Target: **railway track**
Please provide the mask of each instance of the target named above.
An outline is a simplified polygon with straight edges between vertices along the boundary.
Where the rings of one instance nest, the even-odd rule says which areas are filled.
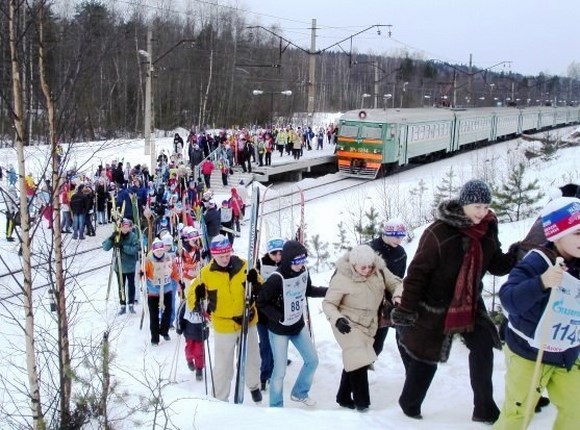
[[[369,183],[369,181],[357,179],[341,177],[337,175],[336,179],[306,187],[301,188],[304,193],[306,203],[331,195],[337,192],[355,188]],[[283,210],[289,209],[300,204],[299,198],[291,199],[298,193],[298,188],[294,186],[289,186],[282,189],[282,193],[276,193],[276,190],[270,191],[263,203],[266,204],[263,214],[265,216],[273,214]],[[279,202],[279,205],[272,205]]]

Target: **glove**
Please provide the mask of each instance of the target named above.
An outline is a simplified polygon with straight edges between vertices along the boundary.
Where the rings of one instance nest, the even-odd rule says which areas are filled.
[[[178,281],[179,287],[178,289],[181,294],[180,294],[181,296],[186,287],[185,282],[182,280],[180,280]]]
[[[418,317],[417,312],[408,311],[398,306],[393,308],[390,315],[392,323],[396,326],[402,326],[400,327],[409,326],[413,326],[416,321]]]
[[[118,249],[122,248],[123,245],[121,240],[113,240],[113,246],[116,248],[120,248]]]
[[[521,242],[518,241],[510,245],[509,249],[508,250],[508,254],[513,255],[517,255],[521,248]]]
[[[338,331],[342,334],[346,334],[350,333],[351,329],[351,327],[347,319],[343,317],[339,318],[338,318],[335,324],[336,327]]]
[[[202,283],[195,287],[195,292],[197,300],[205,299],[207,296],[206,288],[204,283]]]
[[[141,279],[145,276],[145,272],[143,270],[139,270],[139,278]]]
[[[252,284],[257,284],[258,280],[258,273],[256,269],[254,268],[253,268],[249,270],[247,274],[247,281],[251,283]]]

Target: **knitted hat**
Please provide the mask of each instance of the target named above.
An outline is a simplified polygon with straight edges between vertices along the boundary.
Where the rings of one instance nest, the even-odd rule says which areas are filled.
[[[547,240],[553,242],[580,229],[580,199],[572,197],[560,197],[548,203],[540,213],[544,232]]]
[[[570,183],[563,186],[559,187],[562,196],[565,197],[576,197],[580,198],[580,186],[574,183]]]
[[[292,265],[301,265],[305,263],[307,259],[307,255],[305,254],[301,254],[296,256],[291,260]]]
[[[133,225],[133,224],[132,220],[125,218],[124,217],[121,223],[122,228],[123,226],[132,227]]]
[[[349,254],[349,260],[351,264],[355,265],[371,265],[375,260],[376,254],[370,246],[366,245],[358,245],[351,250]]]
[[[405,225],[403,221],[399,219],[391,219],[385,223],[383,230],[383,235],[391,237],[406,237],[407,233]]]
[[[162,240],[158,238],[157,238],[152,242],[151,249],[152,251],[159,250],[164,250],[164,244]]]
[[[473,179],[465,183],[462,188],[460,192],[459,199],[460,204],[463,206],[471,204],[491,204],[491,191],[487,184],[482,181],[477,179]]]
[[[221,255],[229,253],[232,251],[232,247],[227,237],[221,234],[216,236],[211,240],[210,246],[210,251],[212,255]]]
[[[270,253],[277,251],[282,251],[285,241],[284,239],[276,237],[269,240],[268,239],[267,246],[267,252]]]
[[[200,236],[199,230],[194,227],[190,226],[185,226],[182,232],[182,238],[186,240],[199,238]]]

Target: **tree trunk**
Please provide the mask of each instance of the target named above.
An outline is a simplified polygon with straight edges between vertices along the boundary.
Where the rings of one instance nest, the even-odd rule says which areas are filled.
[[[61,178],[59,174],[60,156],[55,127],[55,115],[54,102],[46,79],[43,23],[44,9],[41,4],[38,27],[39,35],[39,74],[41,87],[46,103],[49,131],[49,140],[51,147],[52,173],[52,187],[51,191],[53,211],[51,215],[53,219],[54,250],[55,256],[55,291],[57,302],[58,336],[59,354],[60,412],[61,427],[66,427],[70,420],[71,380],[71,369],[68,333],[68,320],[66,304],[65,283],[63,266],[62,241],[60,218],[60,205],[59,194],[61,183]]]
[[[34,315],[32,295],[31,259],[30,238],[30,223],[27,198],[25,190],[24,129],[24,118],[22,94],[22,86],[20,76],[22,66],[19,61],[17,53],[17,37],[15,27],[15,13],[17,9],[17,0],[9,0],[8,24],[11,64],[13,103],[12,117],[15,133],[15,143],[19,175],[22,254],[23,286],[23,303],[25,319],[25,336],[26,364],[29,383],[29,392],[33,424],[33,428],[40,430],[46,428],[41,402],[34,333]]]

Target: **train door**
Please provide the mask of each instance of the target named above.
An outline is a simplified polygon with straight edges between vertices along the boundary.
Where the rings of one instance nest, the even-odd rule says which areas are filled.
[[[395,131],[395,136],[397,136],[398,148],[399,152],[398,163],[400,165],[404,165],[408,164],[408,124],[391,124]]]

